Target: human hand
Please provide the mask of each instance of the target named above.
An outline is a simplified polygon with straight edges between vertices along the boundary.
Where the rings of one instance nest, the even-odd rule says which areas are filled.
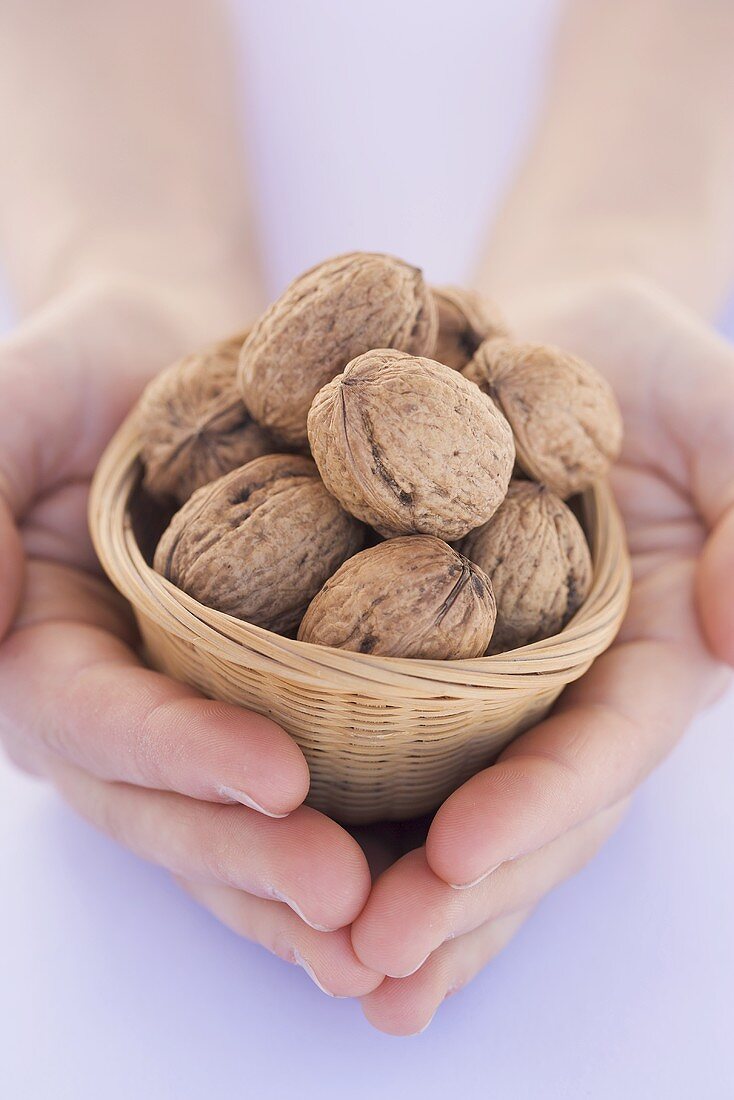
[[[445,996],[470,980],[507,941],[542,895],[588,860],[621,818],[627,797],[679,738],[693,716],[717,696],[729,679],[722,663],[734,665],[734,350],[676,302],[642,282],[623,280],[607,284],[559,287],[557,294],[517,303],[511,317],[525,337],[555,343],[587,358],[610,378],[621,404],[627,430],[622,457],[612,479],[626,525],[635,576],[630,610],[617,641],[584,678],[567,689],[549,719],[514,741],[495,764],[471,779],[444,803],[429,826],[424,843],[403,855],[382,873],[352,931],[353,945],[363,963],[390,976],[362,1001],[367,1018],[381,1030],[405,1035],[425,1028]],[[399,831],[384,829],[374,834],[372,843],[399,839]]]
[[[0,636],[8,633],[0,649],[0,739],[17,765],[51,780],[68,802],[98,826],[140,854],[172,871],[186,888],[223,919],[279,955],[301,963],[321,987],[338,994],[360,995],[381,981],[354,957],[347,927],[364,905],[370,883],[366,861],[356,842],[338,825],[302,804],[308,788],[308,769],[300,750],[274,722],[236,707],[204,699],[195,691],[141,666],[135,654],[136,632],[126,607],[100,575],[87,532],[86,503],[89,480],[104,446],[152,373],[189,348],[198,337],[183,328],[188,302],[157,302],[149,291],[104,280],[68,292],[0,345],[0,554]]]

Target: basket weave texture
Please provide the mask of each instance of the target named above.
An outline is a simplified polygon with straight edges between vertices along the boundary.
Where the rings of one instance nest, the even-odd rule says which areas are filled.
[[[581,676],[614,639],[626,610],[631,580],[623,527],[608,484],[600,482],[580,499],[581,518],[591,545],[594,573],[591,590],[584,604],[561,634],[508,653],[462,661],[408,660],[348,652],[290,640],[197,603],[152,570],[145,535],[155,537],[166,517],[155,516],[140,494],[139,438],[132,418],[124,423],[106,450],[95,476],[90,501],[90,527],[98,556],[111,581],[133,607],[150,665],[214,698],[239,704],[269,715],[289,731],[306,756],[312,776],[308,802],[338,820],[354,824],[390,819],[404,819],[430,812],[470,776],[491,762],[511,739],[545,715],[565,685]]]

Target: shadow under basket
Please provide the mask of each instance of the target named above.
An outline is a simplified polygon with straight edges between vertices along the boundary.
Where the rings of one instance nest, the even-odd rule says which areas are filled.
[[[132,418],[115,435],[98,466],[90,498],[90,527],[97,553],[112,583],[132,605],[144,643],[146,660],[154,667],[216,699],[232,702],[268,715],[288,730],[305,754],[312,775],[308,803],[346,824],[410,818],[432,811],[467,778],[490,763],[513,738],[545,716],[564,686],[580,677],[615,638],[626,609],[630,586],[630,568],[623,527],[608,484],[600,482],[578,498],[578,510],[591,546],[594,574],[588,599],[563,631],[553,637],[501,655],[461,661],[409,660],[354,653],[291,640],[201,605],[154,572],[149,563],[155,543],[169,517],[156,510],[140,488],[139,442]]]

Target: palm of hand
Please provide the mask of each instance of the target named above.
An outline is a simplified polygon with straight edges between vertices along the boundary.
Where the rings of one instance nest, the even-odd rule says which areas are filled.
[[[497,764],[470,781],[441,808],[426,837],[429,822],[364,829],[357,836],[379,876],[370,893],[364,857],[342,829],[299,804],[306,788],[302,760],[270,723],[197,698],[195,693],[136,666],[127,644],[133,639],[129,620],[109,589],[94,577],[84,509],[89,477],[108,437],[163,356],[161,332],[148,332],[156,351],[146,361],[122,342],[112,362],[99,359],[93,329],[100,305],[50,327],[50,347],[43,330],[6,356],[0,381],[15,403],[14,424],[33,423],[33,432],[10,434],[0,449],[0,488],[18,516],[29,566],[19,625],[0,653],[0,692],[6,745],[20,764],[49,774],[73,804],[130,846],[174,870],[192,892],[228,923],[304,967],[331,991],[364,996],[364,1010],[378,1028],[403,1033],[421,1029],[447,994],[470,979],[507,940],[542,895],[586,860],[615,826],[629,793],[723,682],[703,637],[721,658],[733,661],[734,489],[734,359],[731,350],[683,312],[645,287],[624,287],[564,295],[563,307],[528,311],[522,331],[584,354],[610,377],[624,410],[627,440],[613,483],[628,529],[635,574],[633,604],[619,640],[584,680],[567,691],[552,718],[514,743]],[[238,801],[291,816],[279,822],[229,802],[245,775],[250,788]],[[0,511],[0,533],[13,581],[15,535]],[[447,886],[480,879],[482,883],[461,892]],[[58,332],[71,334],[66,352]]]

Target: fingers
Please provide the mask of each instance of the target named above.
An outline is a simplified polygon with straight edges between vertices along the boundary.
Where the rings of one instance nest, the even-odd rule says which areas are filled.
[[[698,598],[702,625],[712,653],[720,660],[734,667],[734,505],[732,505],[715,526],[704,549],[699,567],[697,580]]]
[[[283,901],[312,928],[327,932],[348,925],[362,909],[370,888],[369,870],[359,846],[339,825],[312,809],[303,806],[283,821],[275,821],[238,805],[214,805],[178,795],[97,780],[77,768],[56,763],[51,777],[65,799],[84,817],[137,854],[185,878],[243,889],[260,897]]]
[[[17,630],[0,649],[0,718],[21,750],[40,758],[52,753],[102,778],[178,792],[199,799],[241,802],[271,816],[282,816],[300,805],[308,791],[309,775],[305,759],[291,738],[271,720],[232,705],[202,698],[196,691],[140,666],[130,648],[110,630],[129,631],[129,624],[105,583],[67,567],[31,563]],[[44,767],[42,759],[28,762],[30,767]]]
[[[357,958],[352,948],[348,930],[344,928],[327,933],[317,931],[308,926],[288,907],[278,902],[265,900],[232,888],[177,878],[179,885],[236,933],[262,946],[283,960],[300,965],[323,992],[335,997],[360,997],[374,990],[383,981],[383,976],[365,967]]]
[[[6,724],[14,726],[17,736],[102,778],[179,792],[201,800],[238,801],[274,818],[289,813],[304,800],[309,784],[308,767],[299,749],[283,730],[267,718],[228,704],[205,699],[189,688],[140,666],[126,645],[99,629],[77,624],[51,623],[16,632],[0,651],[0,707]]]
[[[475,931],[454,941],[444,944],[417,973],[404,979],[386,978],[379,987],[362,999],[362,1008],[367,1019],[377,1029],[390,1035],[405,1036],[421,1033],[429,1026],[437,1010],[446,998],[463,987],[501,951],[515,934],[529,914],[530,910],[524,910],[488,923]]]
[[[0,407],[4,412],[0,426],[0,483],[15,516],[22,517],[33,500],[55,486],[91,475],[102,450],[150,376],[181,353],[182,319],[175,316],[153,288],[114,278],[102,278],[73,286],[35,314],[0,344]]]
[[[709,700],[715,668],[694,646],[651,640],[619,644],[598,659],[586,676],[566,692],[556,714],[513,742],[495,765],[473,777],[448,799],[438,811],[428,835],[426,846],[428,863],[440,878],[459,887],[478,882],[500,864],[535,850],[604,807],[623,799],[670,749],[697,710]]]
[[[82,569],[94,575],[102,575],[102,570],[93,546],[88,521],[89,481],[66,482],[32,503],[19,527],[26,556],[30,561],[59,563]]]
[[[465,935],[487,922],[533,905],[552,888],[582,867],[595,853],[616,827],[626,807],[621,804],[598,815],[540,850],[513,862],[505,863],[480,884],[469,890],[457,891],[436,876],[428,864],[424,848],[409,853],[384,873],[374,886],[367,904],[352,928],[352,941],[357,955],[365,965],[393,977],[405,977],[414,973],[436,949],[448,940]]]
[[[133,647],[139,644],[139,636],[130,605],[111,585],[92,572],[56,562],[28,560],[26,564],[23,597],[13,625],[16,630],[42,625],[46,622],[80,624],[96,627]]]

